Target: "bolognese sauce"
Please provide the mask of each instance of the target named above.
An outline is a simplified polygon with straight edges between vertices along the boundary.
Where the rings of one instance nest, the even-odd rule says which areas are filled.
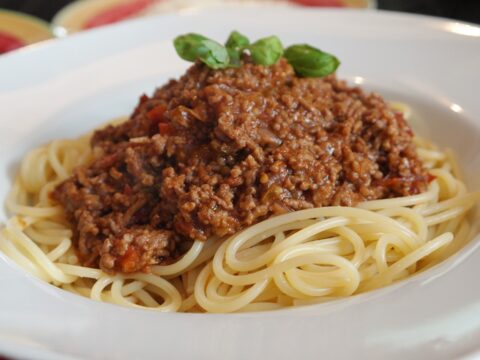
[[[391,109],[379,95],[351,87],[333,75],[322,78],[300,78],[284,59],[271,66],[255,65],[246,57],[241,67],[214,71],[198,61],[178,80],[172,80],[157,90],[152,97],[143,95],[129,119],[120,125],[110,125],[94,133],[91,143],[96,156],[90,165],[77,168],[72,176],[57,187],[51,195],[64,207],[68,219],[74,226],[74,240],[81,262],[88,266],[97,266],[109,273],[147,271],[151,265],[171,263],[187,250],[194,240],[205,240],[210,237],[224,237],[274,215],[302,209],[334,205],[353,206],[361,201],[410,195],[426,191],[429,179],[412,142],[413,133],[402,114]]]

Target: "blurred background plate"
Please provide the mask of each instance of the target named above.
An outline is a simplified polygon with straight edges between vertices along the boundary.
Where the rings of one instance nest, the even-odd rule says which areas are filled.
[[[73,2],[62,9],[56,14],[52,21],[54,27],[57,34],[61,36],[70,33],[105,25],[132,18],[148,14],[159,1],[154,0],[82,0]],[[178,6],[172,6],[173,10],[179,8]],[[171,0],[166,3],[174,3]]]
[[[233,5],[243,5],[245,6],[259,4],[280,5],[293,5],[323,7],[346,7],[361,8],[374,7],[375,0],[78,0],[68,5],[59,11],[55,16],[52,21],[57,35],[62,36],[71,33],[142,16],[153,15],[166,12],[175,11],[179,11],[226,4]]]
[[[23,46],[35,43],[44,40],[54,37],[48,23],[32,16],[17,12],[0,9],[0,54],[17,49]]]

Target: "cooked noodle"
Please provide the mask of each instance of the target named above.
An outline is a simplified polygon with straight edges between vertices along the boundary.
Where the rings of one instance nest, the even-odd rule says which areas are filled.
[[[355,207],[324,207],[293,212],[271,218],[248,228],[226,239],[211,239],[205,242],[195,241],[189,251],[174,264],[163,266],[153,266],[150,273],[108,275],[101,270],[80,266],[72,244],[72,230],[65,218],[61,207],[52,203],[48,195],[57,184],[68,177],[76,166],[89,163],[93,156],[89,143],[89,135],[75,140],[58,140],[30,152],[25,158],[7,201],[7,208],[15,215],[8,220],[0,235],[0,249],[23,269],[41,279],[71,292],[96,300],[160,311],[213,312],[260,311],[328,301],[379,288],[408,277],[434,265],[462,247],[477,232],[469,219],[469,211],[480,198],[480,192],[468,193],[460,177],[459,171],[451,152],[443,152],[426,140],[416,139],[418,154],[434,179],[425,193],[405,197],[364,202]]]

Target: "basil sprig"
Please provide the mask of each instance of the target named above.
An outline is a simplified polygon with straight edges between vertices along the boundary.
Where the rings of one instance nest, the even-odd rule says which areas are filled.
[[[284,56],[294,69],[298,75],[305,77],[323,77],[334,72],[340,64],[339,60],[334,56],[311,46],[306,44],[299,44],[297,45],[293,45],[287,48],[284,53]]]
[[[252,60],[255,64],[269,66],[277,63],[283,55],[299,76],[308,77],[323,77],[334,72],[338,67],[340,63],[337,57],[306,44],[302,44],[290,45],[285,51],[279,38],[275,36],[271,36],[260,39],[253,43],[244,35],[236,31],[232,31],[224,46],[217,42],[207,38],[199,34],[191,33],[179,36],[174,41],[174,46],[177,52],[182,59],[193,62],[199,60],[212,69],[221,69],[231,67],[237,67],[241,65],[241,57],[244,52],[248,52]]]

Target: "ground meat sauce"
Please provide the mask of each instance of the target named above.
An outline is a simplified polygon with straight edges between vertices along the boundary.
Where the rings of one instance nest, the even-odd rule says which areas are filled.
[[[184,76],[159,88],[151,98],[144,95],[128,121],[118,126],[109,126],[94,133],[91,143],[98,155],[90,166],[77,168],[73,175],[54,190],[53,197],[64,206],[67,217],[74,225],[74,240],[82,263],[87,266],[98,266],[108,272],[148,271],[150,265],[171,263],[189,248],[194,240],[203,241],[212,236],[225,236],[274,215],[302,209],[332,205],[352,206],[361,201],[418,194],[427,188],[428,179],[412,142],[412,131],[401,114],[390,109],[378,94],[367,94],[331,76],[322,79],[298,78],[285,60],[269,67],[251,64],[247,58],[241,67],[214,71],[199,63],[192,66]]]

